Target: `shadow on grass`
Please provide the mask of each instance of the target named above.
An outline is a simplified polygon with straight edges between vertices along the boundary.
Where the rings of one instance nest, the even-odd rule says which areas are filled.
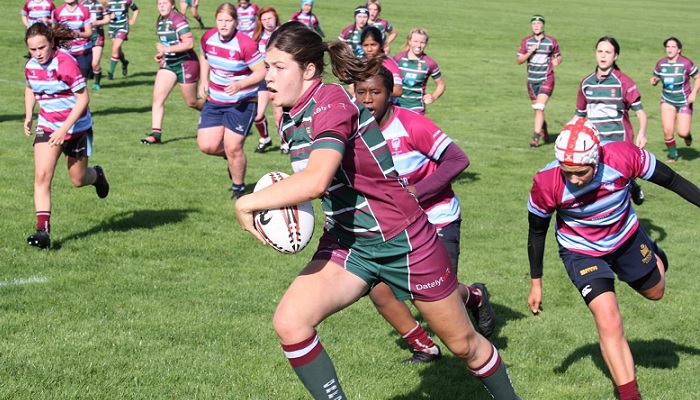
[[[166,140],[162,140],[161,144],[166,144],[168,143],[180,141],[185,140],[191,140],[195,139],[195,141],[197,137],[196,133],[192,136],[185,136],[177,137],[170,139]]]
[[[663,242],[667,235],[665,229],[659,226],[654,224],[650,219],[643,218],[639,218],[639,220],[644,229],[652,238],[654,237],[658,238],[655,240],[660,243]]]
[[[92,116],[101,115],[128,114],[126,113],[150,113],[152,108],[149,106],[145,107],[114,107],[103,109],[91,111]]]
[[[651,340],[634,340],[629,342],[630,348],[635,360],[635,365],[648,368],[667,369],[674,369],[678,367],[680,362],[679,352],[691,355],[700,355],[700,349],[698,348],[677,344],[667,339],[653,339]],[[598,342],[582,346],[575,350],[558,366],[552,370],[558,374],[563,374],[576,362],[585,358],[591,358],[598,369],[605,373],[608,378],[612,379],[600,350]]]
[[[678,154],[681,161],[685,160],[686,161],[691,161],[700,158],[700,154],[695,148],[685,147],[679,147],[678,150]]]
[[[55,241],[51,247],[55,250],[59,250],[63,243],[104,232],[125,232],[138,229],[152,229],[160,226],[182,222],[190,213],[199,211],[195,209],[172,209],[170,210],[138,210],[126,211],[113,216],[103,223],[85,231],[68,236],[59,241]]]
[[[418,387],[410,393],[392,397],[391,400],[416,400],[429,398],[434,399],[447,399],[454,398],[455,390],[462,394],[463,398],[476,399],[492,399],[486,391],[480,381],[472,376],[464,362],[450,353],[448,349],[440,348],[444,355],[440,360],[423,366],[407,365],[406,368],[424,368],[420,371],[421,381]],[[508,342],[508,338],[499,336],[499,333],[508,322],[525,318],[525,314],[499,304],[492,303],[497,319],[496,325],[493,335],[489,338],[498,349],[506,349]],[[393,330],[391,335],[398,336],[395,343],[400,347],[410,351],[410,346]],[[434,337],[434,333],[430,330],[430,334]],[[406,358],[411,355],[407,353]],[[416,317],[420,321],[420,316]]]
[[[466,170],[468,171],[464,171],[457,176],[453,181],[453,183],[465,181],[466,182],[475,182],[480,180],[480,177],[478,173],[473,172]]]

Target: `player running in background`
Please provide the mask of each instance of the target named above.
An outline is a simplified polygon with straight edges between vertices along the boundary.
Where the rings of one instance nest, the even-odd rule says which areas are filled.
[[[113,80],[117,63],[121,60],[122,66],[122,73],[125,77],[128,73],[128,68],[129,62],[126,58],[122,49],[123,43],[128,40],[128,35],[130,26],[134,25],[137,19],[139,12],[137,5],[131,0],[108,0],[107,10],[112,16],[109,25],[109,34],[112,44],[110,63],[107,79]],[[129,18],[129,10],[133,11],[133,16]]]
[[[157,53],[154,58],[160,65],[154,82],[152,109],[152,127],[149,135],[141,139],[142,144],[154,144],[161,143],[162,129],[165,101],[176,84],[179,85],[181,93],[186,105],[197,110],[201,110],[205,100],[197,97],[197,83],[200,78],[200,67],[198,58],[193,49],[194,45],[194,39],[188,23],[186,17],[175,9],[175,0],[156,0],[159,13],[156,32],[159,42],[155,45]]]
[[[544,28],[545,21],[542,15],[533,15],[531,21],[532,35],[526,37],[522,40],[517,56],[517,64],[527,63],[527,89],[535,113],[534,122],[534,131],[530,146],[535,147],[548,142],[549,138],[544,111],[547,103],[553,92],[555,83],[554,68],[562,62],[562,58],[557,41],[553,37],[545,35]]]
[[[259,8],[256,4],[252,3],[248,0],[239,0],[237,10],[238,19],[237,24],[237,28],[238,32],[242,33],[252,38],[256,27],[256,20]]]
[[[674,36],[663,41],[667,56],[658,61],[653,72],[650,83],[655,86],[660,82],[662,83],[661,112],[662,125],[664,136],[664,141],[668,151],[668,162],[672,163],[679,159],[674,135],[674,124],[679,136],[683,138],[687,147],[692,144],[691,126],[694,102],[700,89],[700,81],[698,77],[698,67],[689,59],[681,55],[682,43]],[[690,82],[691,77],[695,80],[691,91]]]
[[[310,29],[318,33],[321,37],[325,37],[325,34],[320,27],[320,23],[317,17],[313,12],[314,0],[301,0],[301,9],[293,14],[288,21],[298,21],[303,23]]]
[[[254,121],[254,124],[259,133],[260,137],[258,145],[255,150],[255,153],[264,153],[266,149],[272,145],[272,141],[269,132],[267,119],[265,113],[267,107],[270,102],[266,84],[264,80],[260,82],[258,90],[258,105],[257,114]],[[257,42],[259,51],[264,58],[267,43],[271,35],[280,25],[279,17],[277,11],[272,7],[263,7],[259,12],[255,32],[252,39]],[[283,112],[281,108],[272,105],[273,116],[275,124],[274,131],[278,132]],[[281,140],[280,149],[283,154],[288,154],[288,146]]]
[[[375,58],[366,62],[357,58],[343,42],[326,42],[300,22],[287,22],[273,34],[268,45],[265,63],[269,66],[266,78],[273,103],[286,109],[282,129],[291,149],[293,175],[264,189],[242,197],[235,203],[236,213],[240,226],[265,243],[253,224],[253,212],[292,205],[319,198],[326,216],[326,226],[315,255],[294,280],[282,297],[273,318],[273,325],[286,356],[297,375],[314,399],[335,400],[347,398],[340,384],[332,362],[321,343],[315,327],[328,317],[354,303],[379,282],[387,283],[399,300],[411,299],[433,330],[451,351],[467,363],[472,373],[478,377],[496,399],[518,399],[496,348],[474,330],[457,289],[456,275],[444,246],[440,243],[435,229],[414,197],[401,185],[384,138],[370,112],[339,85],[322,83],[324,55],[328,51],[334,74],[345,84],[365,80],[376,74],[382,59]]]
[[[381,18],[381,12],[382,8],[379,0],[368,0],[366,6],[369,13],[368,26],[372,26],[378,28],[382,35],[384,45],[383,43],[382,51],[388,55],[390,52],[390,46],[397,36],[397,32],[390,22]]]
[[[469,160],[466,154],[442,131],[427,117],[400,107],[395,107],[391,102],[391,92],[394,86],[392,73],[382,66],[378,74],[364,81],[355,82],[355,95],[370,112],[377,121],[391,153],[395,167],[404,186],[416,197],[431,223],[437,228],[438,236],[446,248],[457,275],[460,250],[461,209],[459,201],[451,186],[451,182],[469,166]],[[397,300],[388,285],[379,282],[370,293],[370,297],[380,313],[401,335],[413,349],[413,356],[403,362],[422,363],[434,361],[440,357],[440,351],[423,327],[418,323],[405,303]],[[458,283],[458,290],[467,308],[474,316],[481,334],[487,338],[494,332],[495,317],[485,285],[478,283],[468,286]]]
[[[93,33],[92,18],[90,11],[76,0],[66,0],[64,4],[56,8],[53,13],[53,19],[54,23],[63,23],[68,27],[74,31],[75,38],[71,42],[69,49],[70,54],[75,58],[78,63],[82,77],[87,78],[92,70],[92,47],[93,43],[90,39]]]
[[[365,58],[370,59],[376,57],[385,55],[383,48],[385,48],[384,37],[379,29],[373,26],[368,26],[362,31],[361,38],[361,42]],[[402,77],[401,71],[395,60],[390,57],[385,56],[382,65],[392,74],[394,85],[391,92],[392,100],[397,101],[399,97],[403,94]]]
[[[188,7],[192,16],[198,23],[200,29],[205,29],[205,26],[203,22],[199,13],[198,12],[199,0],[180,0],[180,13],[185,17]]]
[[[106,0],[103,4],[102,0],[84,0],[83,5],[90,11],[92,18],[93,33],[90,39],[92,43],[92,55],[91,72],[90,77],[94,77],[93,90],[99,90],[102,76],[102,71],[100,63],[104,47],[105,40],[104,25],[108,24],[111,18],[110,14],[106,13]]]
[[[40,22],[46,24],[52,23],[52,15],[55,8],[54,4],[52,0],[27,0],[24,5],[21,11],[21,18],[26,30],[35,23]]]
[[[399,106],[424,114],[426,105],[434,103],[445,91],[445,83],[437,63],[424,52],[428,42],[429,36],[427,31],[421,28],[414,28],[409,33],[400,53],[393,57],[402,72],[402,80],[403,92],[399,102]],[[436,87],[433,93],[425,93],[429,76],[435,81]]]
[[[580,117],[587,117],[596,127],[599,133],[601,145],[616,141],[625,141],[641,148],[645,147],[647,143],[646,131],[647,125],[647,117],[642,105],[640,93],[634,81],[620,70],[616,62],[620,52],[620,46],[614,38],[605,36],[599,39],[596,45],[596,59],[597,65],[595,71],[581,81],[577,98],[576,115]],[[644,193],[640,187],[633,178],[630,182],[632,199],[635,204],[641,205],[644,200]],[[639,128],[635,142],[634,130],[629,117],[629,109],[634,111],[639,121]]]
[[[36,103],[40,104],[34,141],[34,201],[37,221],[35,233],[27,238],[28,245],[46,249],[50,247],[51,213],[51,185],[57,163],[62,152],[65,156],[70,179],[74,186],[79,187],[94,185],[99,198],[106,198],[109,192],[109,185],[100,166],[88,167],[88,159],[92,154],[92,128],[93,122],[88,108],[89,96],[86,87],[86,82],[75,59],[59,48],[69,46],[74,36],[74,31],[62,22],[52,27],[42,24],[34,24],[26,31],[25,42],[32,57],[25,66],[25,76],[26,80],[24,133],[28,136],[32,135],[33,113]]]
[[[338,37],[338,40],[342,41],[348,45],[353,51],[356,57],[361,57],[365,55],[362,49],[360,38],[362,30],[367,26],[369,15],[368,9],[364,6],[357,6],[354,11],[354,23],[343,29]]]
[[[198,147],[206,154],[223,157],[227,160],[229,173],[232,181],[232,199],[237,199],[245,193],[245,177],[247,161],[243,146],[257,112],[257,99],[258,85],[265,77],[265,66],[256,42],[236,29],[237,14],[235,5],[227,2],[218,6],[215,13],[216,27],[205,32],[200,41],[200,96],[207,99],[202,110],[197,137]]]
[[[673,191],[700,208],[700,189],[657,160],[654,155],[626,141],[612,142],[600,147],[597,128],[583,117],[568,122],[554,144],[556,159],[535,175],[527,207],[529,212],[528,256],[530,265],[531,285],[528,303],[533,315],[541,313],[543,259],[546,235],[552,216],[556,214],[555,232],[561,258],[572,282],[579,292],[591,312],[598,332],[601,351],[621,400],[640,400],[635,378],[633,357],[624,334],[622,319],[615,291],[615,276],[647,299],[658,300],[663,297],[668,263],[663,252],[646,233],[630,203],[629,182],[637,176]]]

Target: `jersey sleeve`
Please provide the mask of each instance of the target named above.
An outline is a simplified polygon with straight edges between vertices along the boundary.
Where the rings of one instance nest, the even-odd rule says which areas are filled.
[[[547,168],[537,173],[533,179],[533,184],[529,196],[527,207],[528,211],[541,218],[550,218],[556,210],[556,204],[554,191],[556,179],[564,179],[559,176],[558,166],[555,168]]]
[[[315,100],[317,100],[311,123],[312,138],[314,141],[313,148],[334,148],[343,154],[345,145],[349,140],[358,130],[359,112],[357,107],[346,94],[339,92],[344,90],[338,86],[338,90],[333,93],[325,93]]]
[[[561,56],[561,54],[559,46],[557,40],[551,37],[550,38],[551,42],[552,40],[552,50],[551,57],[554,58]]]
[[[638,111],[644,109],[641,101],[641,94],[639,91],[637,86],[632,79],[627,76],[624,76],[623,87],[625,91],[624,96],[624,102],[628,107],[634,111]]]
[[[521,40],[521,43],[518,52],[517,56],[521,56],[526,54],[528,52],[527,45],[527,38],[525,38]]]
[[[579,85],[577,97],[576,110],[575,115],[581,117],[585,117],[587,114],[587,100],[583,91],[583,80]]]
[[[437,63],[431,58],[426,56],[426,64],[429,68],[428,73],[433,79],[437,79],[441,77],[441,72]]]

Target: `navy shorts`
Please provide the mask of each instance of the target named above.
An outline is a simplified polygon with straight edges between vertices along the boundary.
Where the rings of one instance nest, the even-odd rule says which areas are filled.
[[[257,102],[245,102],[233,104],[215,104],[207,100],[201,112],[198,129],[223,126],[228,129],[236,133],[244,136],[248,135],[257,111]]]
[[[93,132],[91,127],[86,131],[77,133],[73,133],[69,139],[65,140],[61,147],[62,152],[67,156],[78,159],[84,157],[90,157],[92,154],[92,150]],[[34,144],[41,143],[47,143],[50,138],[50,133],[37,129],[34,141]]]
[[[596,257],[570,251],[560,246],[559,252],[568,274],[573,283],[580,291],[592,281],[598,279],[607,279],[614,280],[616,274],[621,281],[629,284],[647,276],[657,268],[657,261],[654,251],[655,245],[640,225],[636,232],[615,251],[604,256]]]
[[[88,74],[92,71],[92,64],[93,58],[92,49],[84,54],[77,55],[73,55],[77,62],[78,62],[79,68],[81,72],[86,79],[88,78]]]

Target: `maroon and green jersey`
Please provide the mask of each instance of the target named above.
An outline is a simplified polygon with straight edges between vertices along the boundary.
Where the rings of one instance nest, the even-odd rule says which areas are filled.
[[[423,215],[423,211],[415,198],[401,184],[389,149],[377,123],[367,109],[350,95],[338,84],[323,84],[320,79],[306,91],[289,112],[285,112],[281,127],[285,140],[290,146],[290,154],[293,170],[297,172],[305,168],[312,151],[318,149],[333,149],[344,155],[343,159],[325,194],[321,197],[323,210],[326,216],[326,231],[344,244],[352,248],[381,243],[394,237]]]
[[[424,53],[419,59],[410,59],[406,50],[394,56],[402,75],[402,81],[403,93],[399,100],[399,106],[421,112],[425,111],[425,105],[423,98],[429,77],[436,79],[441,78],[441,73],[438,64],[431,58]]]
[[[97,25],[97,21],[101,20],[105,14],[105,10],[103,4],[98,0],[85,0],[82,4],[89,10],[92,16],[93,22],[92,29],[93,27],[93,33],[90,39],[94,44],[96,42],[98,37],[103,35],[104,30],[102,25]]]
[[[192,36],[189,25],[185,16],[175,11],[173,11],[166,17],[158,19],[157,28],[157,35],[160,42],[166,46],[170,47],[181,43],[181,38],[188,35]],[[164,61],[170,65],[179,61],[184,61],[191,58],[192,50],[182,52],[168,52],[164,53]]]
[[[675,62],[671,62],[665,57],[658,61],[653,72],[653,76],[658,77],[663,85],[662,100],[674,106],[681,107],[688,104],[687,100],[688,96],[691,92],[690,77],[697,78],[698,67],[690,60],[680,54]]]
[[[598,79],[595,72],[583,79],[578,92],[576,115],[588,118],[599,130],[601,143],[616,141],[625,141],[634,144],[634,131],[629,116],[629,110],[637,111],[643,109],[640,92],[631,78],[624,74],[620,70],[614,69],[611,73]]]
[[[537,49],[528,60],[527,65],[527,78],[530,83],[536,84],[545,82],[547,78],[554,74],[552,62],[552,59],[560,56],[560,50],[557,41],[553,37],[546,35],[538,41],[534,35],[530,35],[522,40],[518,53],[518,57],[527,54],[530,47],[537,44]]]

